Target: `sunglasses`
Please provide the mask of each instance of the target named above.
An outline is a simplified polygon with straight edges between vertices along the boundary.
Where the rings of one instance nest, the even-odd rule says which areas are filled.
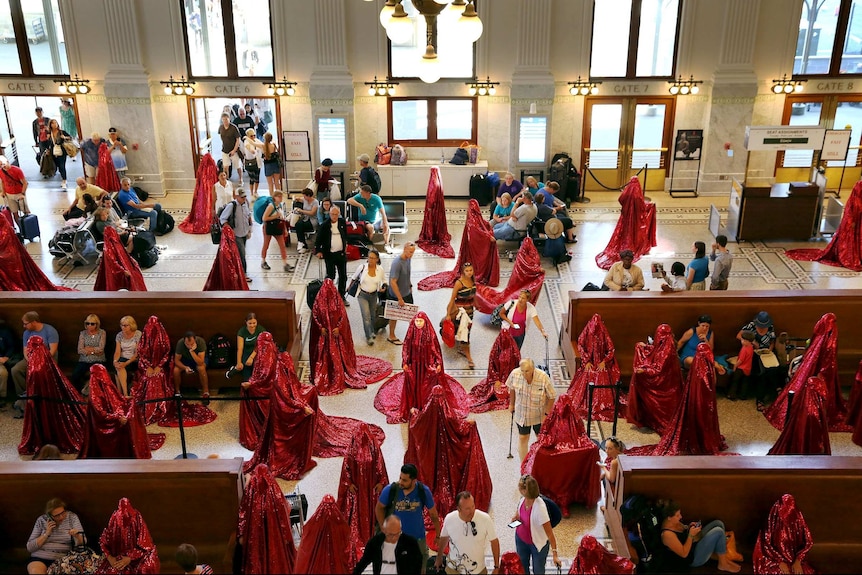
[[[84,322],[86,326],[94,326],[99,325],[95,322]]]
[[[470,521],[469,523],[465,523],[465,537],[468,533],[468,525],[471,532],[472,530],[472,534],[474,537],[477,536],[477,532],[476,525],[474,521]]]

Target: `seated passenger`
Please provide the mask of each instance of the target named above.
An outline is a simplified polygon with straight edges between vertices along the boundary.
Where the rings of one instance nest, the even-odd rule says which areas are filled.
[[[661,284],[661,290],[664,292],[676,292],[687,291],[687,287],[685,275],[685,265],[677,261],[672,264],[671,269],[671,275],[670,279],[663,269],[662,274],[665,283]]]
[[[757,377],[752,371],[754,353],[752,344],[755,336],[754,332],[743,330],[740,349],[727,391],[727,398],[732,401],[736,401],[738,393],[740,399],[745,400],[747,399],[752,377]]]
[[[640,267],[633,264],[634,258],[634,253],[630,250],[626,249],[619,252],[619,256],[620,260],[611,265],[604,279],[604,284],[609,289],[613,291],[636,291],[643,290],[645,285],[643,273]]]
[[[535,204],[537,208],[537,214],[536,219],[546,223],[551,219],[555,218],[561,221],[566,238],[566,243],[575,243],[575,238],[574,230],[575,225],[571,219],[565,213],[563,206],[556,206],[550,207],[545,199],[549,194],[543,191],[539,191],[535,197]]]
[[[710,350],[714,350],[714,334],[711,327],[712,319],[710,315],[704,314],[698,318],[697,324],[684,332],[677,343],[677,347],[683,367],[689,370],[696,352],[700,344],[704,343],[708,345]],[[726,370],[721,364],[715,362],[714,364],[719,374],[724,374]]]
[[[125,176],[120,183],[121,188],[118,195],[118,200],[125,214],[131,218],[142,218],[149,219],[149,230],[155,233],[157,228],[157,221],[158,215],[162,208],[160,204],[153,202],[145,202],[141,201],[131,184],[131,180]]]
[[[113,365],[116,371],[119,389],[124,397],[129,397],[129,375],[133,376],[137,369],[138,361],[138,347],[142,333],[137,328],[137,324],[132,316],[123,316],[120,321],[120,330],[115,339],[116,344]]]
[[[813,545],[813,539],[806,522],[792,495],[784,494],[771,508],[764,528],[759,531],[752,558],[754,574],[773,574],[778,573],[811,574],[816,572],[808,562],[807,555]]]
[[[90,369],[95,363],[107,364],[105,349],[107,339],[105,330],[100,327],[100,319],[96,314],[91,314],[86,317],[84,324],[86,328],[79,333],[77,349],[79,356],[78,363],[69,379],[78,391],[82,391],[86,382],[90,377]]]
[[[505,221],[495,225],[493,229],[494,237],[498,240],[516,240],[526,235],[529,225],[537,215],[537,208],[533,201],[533,195],[529,192],[525,192],[514,203],[511,216]]]
[[[511,195],[508,193],[504,193],[500,198],[499,204],[495,202],[491,220],[492,225],[503,223],[511,214],[513,207],[513,203]]]
[[[174,360],[173,377],[175,392],[180,394],[181,379],[183,371],[190,374],[196,372],[199,377],[202,389],[203,406],[210,404],[206,358],[206,343],[202,337],[196,336],[193,331],[188,331],[183,338],[177,341],[175,348]]]
[[[175,554],[175,559],[177,563],[187,575],[213,575],[214,572],[211,566],[207,564],[198,564],[198,553],[196,548],[190,544],[184,543],[179,545]]]
[[[663,519],[661,525],[661,540],[663,545],[657,550],[660,563],[659,572],[672,573],[684,573],[689,571],[691,567],[700,567],[710,560],[713,554],[717,554],[719,570],[734,573],[740,572],[741,566],[733,560],[742,561],[742,556],[730,554],[727,545],[727,538],[723,522],[715,520],[704,526],[698,521],[683,525],[680,505],[671,500],[666,500],[659,503]]]
[[[48,567],[71,551],[75,545],[81,545],[85,543],[83,527],[77,515],[73,512],[67,510],[65,502],[58,498],[52,498],[47,502],[43,514],[38,517],[26,545],[30,558],[27,568],[27,574],[43,574],[48,572]]]
[[[368,240],[372,240],[375,230],[382,231],[384,238],[384,244],[389,246],[390,233],[389,226],[382,200],[378,195],[373,193],[370,185],[361,185],[360,192],[347,200],[347,204],[357,207],[360,212],[360,221],[364,223]]]

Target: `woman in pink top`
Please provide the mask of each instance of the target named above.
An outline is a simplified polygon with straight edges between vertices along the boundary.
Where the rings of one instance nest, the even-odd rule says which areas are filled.
[[[521,477],[519,481],[519,487],[522,497],[518,504],[518,512],[512,517],[512,521],[519,521],[515,532],[516,550],[522,562],[525,573],[530,573],[530,563],[532,558],[533,569],[532,574],[544,574],[548,552],[552,552],[554,563],[559,567],[561,563],[557,553],[557,542],[550,521],[548,510],[544,500],[540,496],[539,486],[535,478],[528,474]]]
[[[534,322],[546,340],[548,336],[538,316],[535,306],[530,302],[531,294],[530,289],[521,289],[518,299],[506,303],[500,311],[500,317],[504,325],[508,326],[511,334],[515,340],[520,350],[522,346],[525,338],[527,325],[530,320]]]

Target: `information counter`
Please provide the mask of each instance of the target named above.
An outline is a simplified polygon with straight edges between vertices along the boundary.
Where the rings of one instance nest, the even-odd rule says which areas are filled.
[[[729,237],[735,237],[737,241],[774,240],[786,240],[807,241],[816,234],[821,198],[821,188],[816,184],[804,182],[781,183],[770,186],[745,186],[734,180],[728,210],[727,232]]]
[[[457,165],[447,163],[441,164],[435,161],[415,161],[408,160],[408,164],[404,166],[381,165],[376,168],[381,179],[381,187],[380,196],[384,198],[422,197],[426,196],[430,174],[430,167],[437,165],[440,169],[445,197],[469,198],[469,182],[472,175],[477,174],[485,174],[488,169],[487,161],[480,161],[475,164]]]

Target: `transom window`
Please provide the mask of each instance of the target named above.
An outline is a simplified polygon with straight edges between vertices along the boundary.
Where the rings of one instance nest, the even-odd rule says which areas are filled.
[[[46,75],[69,75],[69,69],[58,0],[0,0],[0,74],[31,76]]]
[[[800,19],[793,73],[804,76],[851,74],[862,74],[862,0],[804,0]]]
[[[451,98],[388,98],[389,141],[414,146],[456,146],[464,141],[477,142],[477,102],[475,97]]]
[[[186,55],[190,77],[221,77],[236,78],[257,77],[272,78],[274,74],[269,0],[180,0],[185,21],[184,32],[187,48]]]

